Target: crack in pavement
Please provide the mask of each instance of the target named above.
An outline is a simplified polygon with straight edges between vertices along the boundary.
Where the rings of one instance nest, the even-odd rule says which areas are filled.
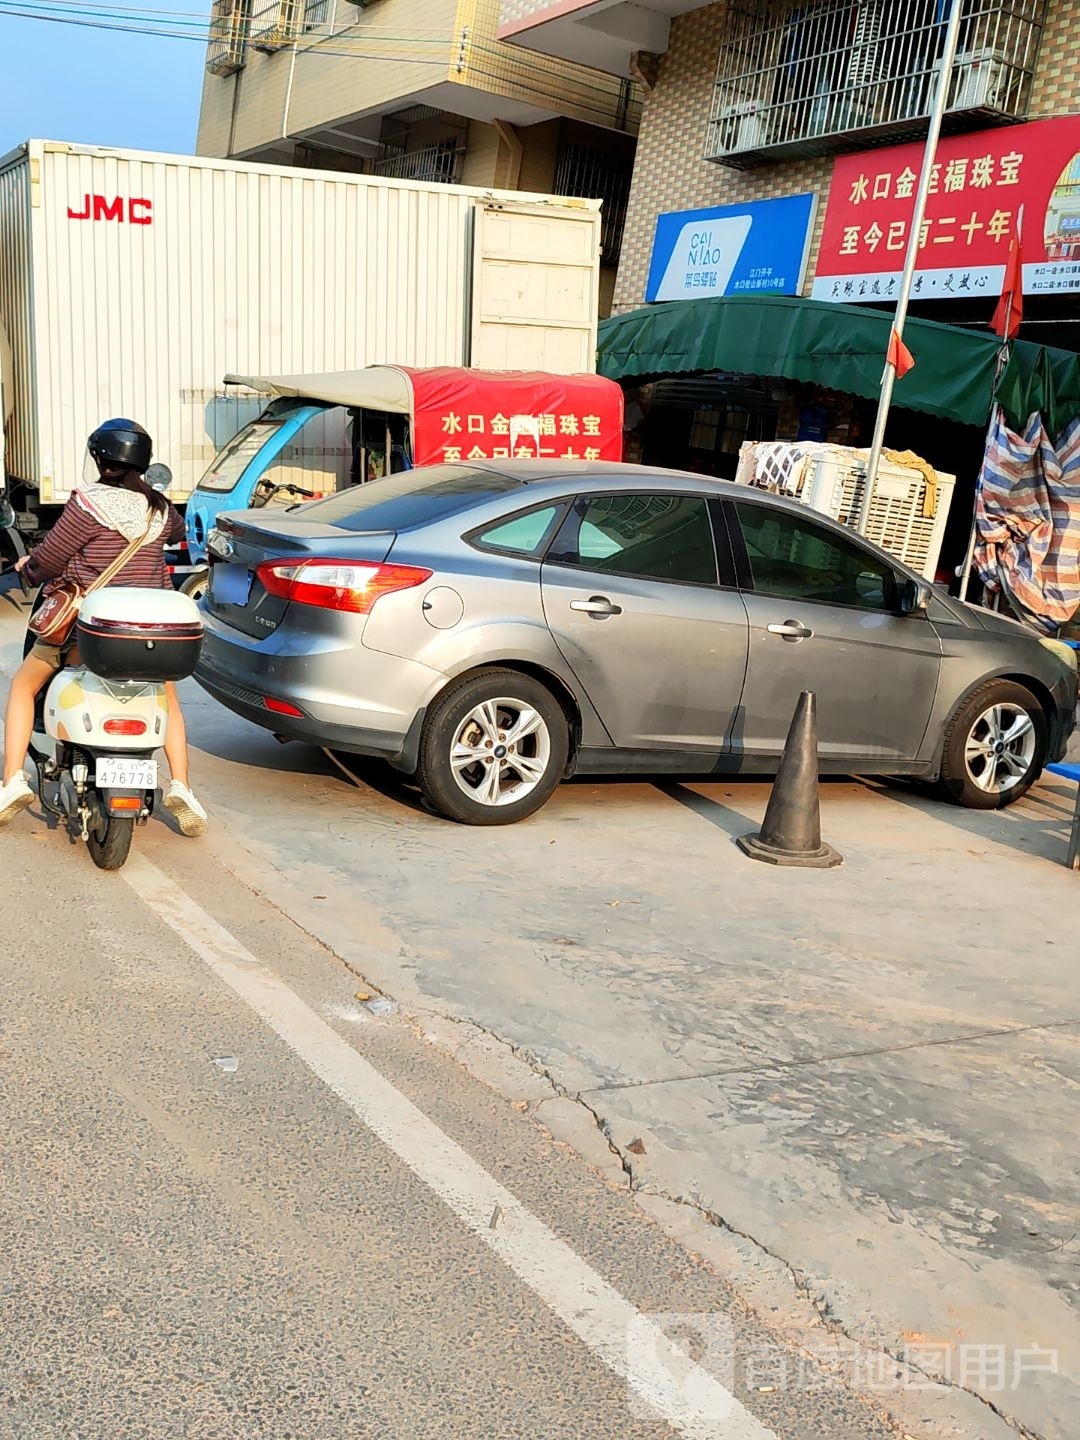
[[[1001,1408],[986,1396],[971,1388],[951,1379],[943,1379],[930,1370],[918,1365],[913,1361],[904,1359],[902,1363],[933,1382],[944,1387],[970,1396],[987,1408],[1007,1426],[1015,1431],[1020,1440],[1049,1440],[1042,1433],[1031,1430],[1019,1420]],[[897,1358],[892,1351],[887,1351],[893,1358]]]
[[[1080,1026],[1080,1018],[986,1030],[937,1039],[922,1039],[885,1046],[837,1052],[830,1054],[786,1060],[776,1059],[763,1064],[731,1066],[689,1075],[614,1082],[588,1087],[580,1093],[596,1094],[686,1083],[735,1075],[763,1074],[781,1070],[804,1068],[851,1059],[868,1058],[931,1048],[942,1048],[993,1039]]]
[[[891,1053],[934,1045],[946,1045],[1079,1025],[1080,1019],[978,1032],[936,1041],[922,1041],[791,1061],[776,1061],[764,1066],[732,1067],[696,1076],[605,1085],[575,1092],[568,1088],[532,1050],[509,1040],[474,1017],[450,1013],[436,1005],[417,1005],[414,1001],[402,1018],[435,1016],[454,1025],[469,1027],[506,1049],[519,1063],[551,1086],[551,1099],[564,1098],[584,1110],[625,1177],[629,1193],[650,1197],[690,1210],[713,1229],[739,1238],[781,1269],[798,1297],[806,1302],[826,1332],[862,1352],[882,1356],[945,1389],[960,1391],[991,1411],[1022,1440],[1045,1440],[978,1392],[917,1365],[887,1345],[868,1346],[836,1316],[827,1297],[815,1291],[797,1265],[696,1200],[644,1182],[636,1175],[632,1158],[614,1140],[609,1122],[585,1095],[724,1075],[810,1066],[836,1060]],[[312,928],[286,909],[265,882],[266,870],[287,882],[288,874],[264,855],[256,855],[238,834],[228,835],[250,861],[257,861],[264,871],[262,884],[238,873],[225,855],[217,857],[228,874],[290,921],[350,975],[381,994],[384,989],[368,979],[362,966],[344,955]],[[884,1398],[860,1387],[842,1373],[834,1376],[846,1391],[879,1408],[888,1404]],[[821,1357],[808,1350],[793,1325],[772,1324],[790,1345],[821,1365]],[[768,1319],[740,1288],[737,1275],[728,1274],[705,1260],[762,1319]],[[536,1113],[546,1101],[531,1102],[528,1108],[542,1124],[544,1118]]]
[[[828,1298],[814,1288],[799,1267],[746,1230],[741,1229],[696,1200],[681,1194],[676,1195],[643,1181],[635,1175],[633,1160],[614,1140],[609,1122],[584,1096],[586,1092],[571,1092],[531,1051],[507,1039],[472,1017],[463,1022],[507,1049],[521,1063],[550,1084],[555,1096],[573,1101],[590,1115],[598,1132],[621,1167],[631,1194],[649,1196],[692,1210],[711,1227],[740,1238],[782,1268],[799,1297],[808,1303],[826,1331],[865,1353],[869,1348],[836,1314]],[[1047,1440],[1039,1432],[1033,1431],[982,1393],[910,1360],[903,1351],[882,1343],[872,1349],[874,1354],[887,1356],[893,1363],[928,1380],[943,1389],[963,1393],[986,1408],[1024,1440]],[[850,1393],[879,1405],[886,1403],[872,1391],[864,1391],[841,1375],[840,1382]],[[1074,1020],[986,1033],[991,1035],[1021,1033],[1028,1030],[1053,1029],[1080,1023]],[[789,1326],[779,1327],[791,1344],[797,1344]],[[799,1348],[819,1365],[822,1359],[801,1344]],[[730,1276],[724,1276],[739,1294],[738,1286]],[[894,1049],[919,1048],[914,1046],[890,1047]],[[545,1102],[529,1108],[535,1112]],[[965,1038],[984,1038],[982,1034]],[[598,1087],[603,1090],[623,1087]]]
[[[799,1068],[840,1060],[963,1043],[1080,1025],[1080,1019],[988,1030],[939,1040],[919,1041],[791,1061],[777,1061],[761,1066],[730,1067],[696,1076],[649,1081],[615,1083],[572,1092],[532,1050],[509,1039],[473,1017],[449,1013],[435,1005],[419,1005],[413,1002],[402,1018],[431,1016],[474,1030],[506,1049],[519,1063],[551,1087],[551,1099],[564,1098],[584,1110],[626,1178],[626,1188],[631,1194],[651,1197],[692,1211],[711,1228],[739,1238],[781,1269],[798,1297],[806,1302],[826,1332],[863,1353],[881,1356],[947,1390],[962,1392],[995,1415],[1022,1440],[1045,1440],[978,1392],[917,1365],[886,1344],[869,1345],[847,1329],[824,1294],[815,1291],[797,1265],[697,1201],[643,1182],[635,1173],[633,1160],[614,1140],[609,1122],[585,1095],[733,1074]],[[244,887],[264,900],[314,941],[350,975],[384,994],[383,988],[370,982],[360,966],[345,956],[296,916],[289,913],[272,893],[237,872],[224,856],[223,867]],[[886,1399],[856,1385],[843,1373],[833,1375],[846,1391],[879,1408],[888,1408]],[[808,1349],[792,1324],[772,1324],[790,1345],[821,1365],[821,1358]],[[229,837],[250,860],[256,860],[286,881],[288,875],[264,856],[259,858],[238,835]],[[724,1279],[761,1319],[768,1319],[740,1288],[737,1277],[703,1261]],[[528,1110],[543,1124],[539,1111],[546,1100],[529,1103]]]
[[[814,1289],[797,1266],[750,1233],[738,1228],[704,1205],[684,1195],[674,1195],[638,1179],[631,1157],[617,1145],[605,1116],[584,1096],[629,1087],[624,1085],[603,1086],[577,1092],[570,1090],[534,1052],[502,1035],[473,1016],[452,1014],[436,1006],[421,1006],[414,1003],[402,1018],[431,1016],[471,1029],[506,1049],[523,1066],[551,1087],[551,1099],[564,1098],[584,1110],[626,1177],[626,1188],[631,1194],[649,1196],[694,1211],[708,1226],[741,1239],[782,1269],[799,1298],[803,1299],[828,1333],[865,1352],[869,1349],[835,1314],[827,1297]],[[1017,1433],[1019,1440],[1044,1440],[977,1392],[916,1365],[886,1345],[878,1345],[872,1351],[944,1388],[963,1392],[988,1409]],[[283,908],[270,893],[241,876],[226,861],[225,868],[247,889],[254,892],[301,929],[349,974],[371,985],[361,969]],[[920,1042],[851,1053],[851,1057],[918,1048],[925,1044],[946,1044],[1035,1030],[1063,1028],[1080,1024],[1080,1019],[987,1032],[935,1042]],[[846,1391],[880,1408],[888,1403],[870,1391],[862,1390],[842,1373],[837,1378]],[[792,1326],[774,1326],[787,1342],[821,1363],[795,1335]],[[789,1068],[849,1057],[839,1055],[794,1062],[779,1062],[755,1069]],[[527,1108],[543,1124],[538,1111],[546,1101],[532,1102]],[[741,1293],[736,1277],[722,1275],[737,1293]],[[252,852],[241,842],[239,847],[251,858]],[[270,861],[270,868],[285,876]],[[728,1070],[716,1074],[742,1073]],[[657,1081],[639,1084],[672,1083]]]

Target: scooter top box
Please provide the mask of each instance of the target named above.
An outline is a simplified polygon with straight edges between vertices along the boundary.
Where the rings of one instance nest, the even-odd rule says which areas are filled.
[[[185,679],[194,672],[202,646],[203,626],[198,607],[191,598],[174,591],[128,587],[107,587],[89,594],[82,603],[77,623],[78,649],[82,661],[91,672],[106,680],[131,680],[161,683]]]

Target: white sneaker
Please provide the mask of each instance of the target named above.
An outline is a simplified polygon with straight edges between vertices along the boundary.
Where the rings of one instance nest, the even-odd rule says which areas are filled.
[[[33,802],[34,796],[24,774],[20,772],[12,781],[0,788],[0,829],[4,828],[22,811],[28,808]]]
[[[164,798],[164,805],[176,817],[181,830],[184,835],[191,838],[201,837],[208,832],[208,814],[187,786],[173,779]]]

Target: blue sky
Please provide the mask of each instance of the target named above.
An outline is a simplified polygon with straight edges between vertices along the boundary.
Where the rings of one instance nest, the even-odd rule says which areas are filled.
[[[0,156],[30,137],[143,149],[190,152],[194,149],[205,46],[185,39],[132,35],[9,17],[0,7]]]

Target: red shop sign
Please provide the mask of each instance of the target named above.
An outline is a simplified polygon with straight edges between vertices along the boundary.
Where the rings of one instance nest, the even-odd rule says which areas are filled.
[[[974,295],[996,296],[1000,292],[1012,229],[1022,208],[1025,294],[1080,291],[1080,116],[944,138],[935,163],[914,288],[914,298],[962,298]],[[856,154],[836,160],[813,291],[814,299],[851,302],[887,300],[896,296],[906,253],[924,147],[914,144]]]
[[[413,446],[416,465],[491,459],[618,460],[622,458],[623,395],[619,384],[597,375],[563,376],[531,372],[497,372],[444,368],[417,370],[401,367],[413,390]]]

